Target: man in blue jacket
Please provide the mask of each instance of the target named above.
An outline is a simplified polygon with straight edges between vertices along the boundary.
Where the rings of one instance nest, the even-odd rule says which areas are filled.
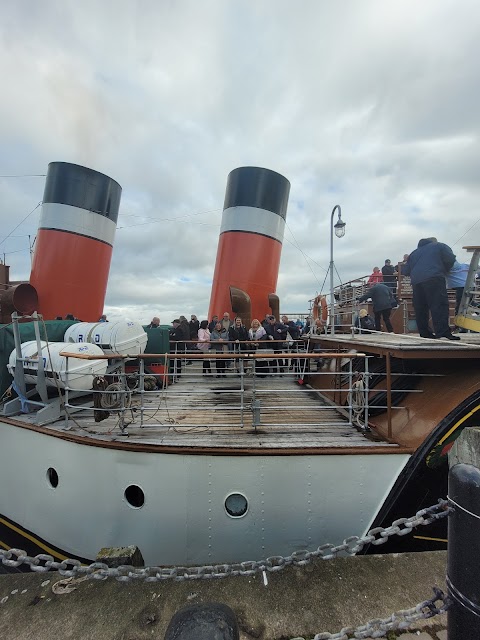
[[[446,280],[447,289],[454,289],[456,294],[456,298],[455,315],[457,315],[462,298],[470,265],[466,263],[460,263],[456,261],[447,275]]]
[[[434,238],[426,238],[419,241],[417,249],[410,254],[402,273],[410,276],[413,290],[413,305],[415,310],[417,326],[421,336],[428,338],[440,338],[444,337],[450,340],[461,340],[458,336],[453,335],[449,326],[449,304],[446,285],[446,276],[455,262],[455,256],[449,246],[439,242]],[[431,315],[434,332],[429,327],[429,314]]]

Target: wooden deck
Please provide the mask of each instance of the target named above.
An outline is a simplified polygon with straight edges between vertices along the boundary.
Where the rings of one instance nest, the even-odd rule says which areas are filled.
[[[30,423],[30,427],[55,433],[58,437],[82,441],[93,440],[97,446],[112,446],[153,451],[247,455],[274,454],[389,453],[406,452],[407,448],[382,441],[373,434],[366,434],[350,424],[347,417],[322,398],[318,392],[305,385],[300,387],[293,372],[271,375],[262,379],[244,376],[244,394],[241,393],[241,378],[233,369],[227,370],[227,377],[202,376],[201,363],[198,361],[184,368],[178,382],[161,391],[154,391],[143,394],[143,426],[141,426],[142,394],[133,394],[131,409],[125,413],[125,434],[120,430],[118,413],[113,413],[105,420],[95,424],[92,409],[85,412],[75,412],[68,421],[68,431],[64,420],[47,427],[33,427],[33,418],[25,416],[14,419]],[[258,412],[252,411],[252,403],[258,404]],[[243,412],[240,406],[243,396]],[[257,426],[253,425],[257,414]]]
[[[342,350],[354,350],[381,355],[389,354],[398,358],[408,359],[412,358],[431,359],[472,359],[480,357],[480,333],[459,333],[460,341],[450,341],[444,338],[438,340],[423,338],[416,334],[401,334],[377,332],[369,334],[363,334],[337,333],[333,336],[329,334],[314,336],[311,341],[320,343],[325,349]]]
[[[118,411],[113,411],[105,421],[95,423],[93,408],[83,411],[70,410],[69,421],[61,420],[47,426],[36,426],[34,414],[3,418],[5,422],[51,434],[61,438],[95,446],[155,452],[224,455],[284,455],[378,453],[412,452],[416,447],[405,442],[401,445],[392,444],[393,440],[403,442],[391,436],[392,411],[387,409],[388,430],[366,433],[351,424],[344,406],[345,394],[342,398],[342,407],[335,407],[332,399],[342,394],[320,393],[327,383],[327,376],[315,378],[311,375],[305,379],[311,384],[298,385],[298,376],[292,371],[262,377],[247,375],[240,377],[234,369],[227,370],[227,378],[202,375],[200,356],[194,356],[192,365],[184,367],[178,382],[162,390],[133,394],[130,408],[125,412],[123,425]],[[361,334],[340,334],[315,336],[311,341],[319,343],[324,351],[354,352],[384,356],[387,362],[386,385],[390,385],[389,358],[439,360],[455,359],[472,367],[480,356],[480,334],[461,334],[461,341],[430,340],[414,335],[374,333],[369,335]]]

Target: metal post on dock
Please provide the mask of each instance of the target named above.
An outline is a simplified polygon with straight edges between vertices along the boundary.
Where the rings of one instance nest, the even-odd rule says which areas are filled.
[[[480,427],[470,427],[465,429],[456,441],[449,455],[450,470],[449,475],[448,494],[450,505],[453,509],[449,515],[448,528],[448,557],[447,580],[448,592],[452,602],[448,612],[448,640],[464,640],[468,638],[480,638]]]
[[[334,232],[337,237],[340,238],[344,236],[346,223],[341,220],[341,207],[337,203],[334,207],[331,213],[330,249],[330,263],[329,267],[330,277],[330,327],[331,335],[335,335],[335,305],[334,282],[334,271],[333,248],[333,238]],[[333,222],[334,215],[337,210],[338,212],[338,219],[334,226]]]

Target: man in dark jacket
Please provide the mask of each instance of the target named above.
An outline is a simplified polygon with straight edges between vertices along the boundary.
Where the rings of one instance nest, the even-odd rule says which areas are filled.
[[[177,329],[177,333],[186,341],[182,344],[182,348],[186,354],[190,350],[193,345],[189,344],[190,338],[190,328],[189,323],[184,315],[179,315],[180,324]],[[192,361],[187,359],[185,362],[188,365],[192,364]],[[177,346],[178,350],[180,349],[180,342]]]
[[[170,352],[175,354],[183,352],[185,347],[184,339],[184,332],[180,325],[180,319],[174,319],[172,322],[172,327],[169,331],[169,340]],[[181,358],[176,359],[170,359],[169,364],[170,381],[175,383],[181,372]]]
[[[391,308],[396,305],[396,302],[391,289],[386,285],[382,283],[377,283],[372,287],[362,296],[358,300],[358,302],[365,302],[369,297],[372,301],[375,320],[375,331],[381,331],[381,318],[383,317],[384,322],[388,332],[393,332],[393,328],[390,321]]]
[[[281,319],[282,323],[288,327],[288,332],[293,340],[297,340],[299,338],[300,334],[299,329],[297,325],[293,320],[289,320],[287,315],[283,315]]]
[[[266,317],[267,321],[267,325],[264,327],[269,339],[274,341],[273,350],[275,354],[281,353],[285,346],[285,342],[287,338],[288,326],[277,321],[274,315],[269,315]],[[277,361],[273,361],[271,366],[273,367],[276,362],[278,367],[284,367],[285,363],[283,359],[278,359]]]
[[[383,283],[391,289],[396,301],[397,277],[397,273],[395,267],[391,265],[390,259],[386,259],[384,265],[381,270],[383,277]]]
[[[453,335],[449,326],[449,304],[446,286],[446,276],[455,262],[455,256],[448,245],[437,242],[436,238],[426,238],[419,241],[417,249],[411,253],[402,272],[410,276],[413,290],[413,304],[416,316],[417,327],[421,336],[428,338],[440,338],[444,337],[450,340],[461,340],[458,336]],[[434,334],[429,325],[429,312],[432,319]]]
[[[196,315],[191,315],[191,319],[189,322],[189,337],[191,341],[194,341],[198,339],[198,331],[200,327],[200,323],[198,320]],[[191,350],[193,346],[194,345],[191,345]]]

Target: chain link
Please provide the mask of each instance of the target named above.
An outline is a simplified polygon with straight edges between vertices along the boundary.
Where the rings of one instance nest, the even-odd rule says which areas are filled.
[[[413,517],[396,519],[388,528],[374,527],[364,537],[350,536],[339,545],[323,544],[313,551],[303,550],[294,551],[290,556],[272,556],[260,561],[246,561],[238,563],[184,567],[135,567],[128,565],[112,568],[103,563],[96,562],[86,566],[74,559],[67,559],[57,563],[51,555],[43,553],[31,558],[21,549],[0,550],[0,557],[4,565],[10,567],[18,567],[23,564],[29,565],[32,571],[40,573],[56,570],[64,577],[76,577],[81,575],[102,581],[112,576],[121,582],[129,582],[133,580],[143,580],[147,582],[159,582],[172,579],[176,581],[217,579],[238,576],[253,576],[261,572],[277,572],[288,566],[304,567],[317,557],[326,560],[335,558],[339,553],[356,554],[367,544],[382,545],[392,536],[402,536],[412,532],[414,527],[427,525],[447,516],[451,510],[448,506],[448,501],[441,499],[437,504],[419,511]],[[384,636],[390,631],[408,628],[420,619],[427,619],[447,611],[451,601],[440,589],[433,587],[434,595],[430,600],[424,601],[409,609],[401,610],[384,619],[377,618],[357,627],[345,627],[336,633],[323,632],[315,635],[313,640],[339,640],[379,638]],[[305,640],[298,637],[292,640]],[[443,603],[438,607],[437,602]]]
[[[373,619],[366,623],[357,627],[344,627],[338,632],[333,634],[326,632],[319,633],[315,635],[313,640],[349,640],[349,638],[362,639],[366,639],[383,637],[390,631],[409,628],[413,624],[422,619],[428,619],[439,614],[445,613],[451,605],[451,599],[440,589],[433,586],[434,596],[429,600],[424,601],[409,609],[401,610],[393,614],[387,618],[379,619],[381,618]],[[306,640],[302,637],[296,637],[291,640]],[[437,606],[437,602],[441,603],[441,607]]]
[[[25,551],[18,549],[0,550],[0,559],[5,566],[14,568],[24,564],[29,565],[32,571],[40,573],[56,570],[64,577],[90,576],[98,581],[113,577],[122,582],[129,582],[133,580],[144,580],[148,582],[159,582],[171,579],[178,581],[224,578],[238,576],[246,576],[250,577],[263,572],[275,573],[289,566],[303,567],[318,558],[325,560],[333,559],[341,553],[356,555],[366,544],[379,545],[383,544],[393,535],[403,536],[411,532],[414,527],[427,525],[448,515],[450,510],[447,500],[440,499],[437,504],[419,511],[413,517],[396,519],[388,528],[377,527],[372,529],[363,537],[353,536],[347,537],[341,545],[324,544],[313,550],[296,550],[289,556],[271,556],[261,561],[246,561],[237,563],[184,567],[134,567],[130,565],[123,565],[113,569],[106,564],[97,562],[88,565],[81,565],[80,561],[73,559],[67,559],[57,563],[51,555],[41,554],[34,557],[28,556]]]

